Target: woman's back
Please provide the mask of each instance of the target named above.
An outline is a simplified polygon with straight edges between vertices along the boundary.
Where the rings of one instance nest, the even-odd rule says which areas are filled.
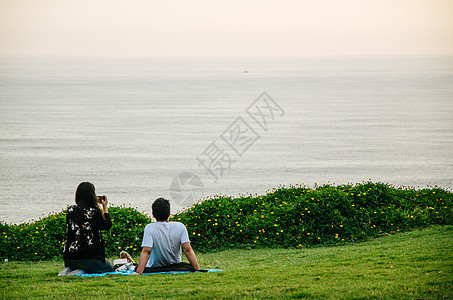
[[[105,253],[101,230],[109,230],[112,225],[111,219],[109,214],[102,215],[101,210],[94,208],[87,208],[83,209],[78,207],[76,204],[68,208],[66,219],[66,238],[63,251],[63,257],[70,259],[95,258],[103,260],[105,259]]]

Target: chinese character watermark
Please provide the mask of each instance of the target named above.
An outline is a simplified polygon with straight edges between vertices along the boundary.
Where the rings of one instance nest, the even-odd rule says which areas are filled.
[[[267,132],[270,124],[278,118],[283,116],[285,113],[281,106],[264,91],[245,111],[249,120],[239,116],[219,135],[220,139],[215,140],[206,147],[196,158],[199,167],[204,174],[210,176],[215,183],[219,182],[231,168],[238,158],[242,158],[249,148],[253,146],[257,140],[261,138],[259,131]],[[173,201],[180,205],[188,205],[194,203],[203,196],[204,187],[200,178],[196,175],[189,172],[181,174],[174,178],[170,186],[170,195]],[[251,124],[256,124],[254,128]]]
[[[267,131],[268,124],[272,121],[277,117],[281,117],[285,114],[284,110],[279,106],[277,102],[272,99],[265,91],[246,109],[247,114],[265,131]]]
[[[204,187],[202,182],[200,178],[196,175],[190,172],[184,172],[175,177],[172,181],[170,185],[169,191],[171,199],[178,205],[183,205],[186,203],[193,203],[202,197],[204,191]]]
[[[241,157],[249,147],[253,145],[260,137],[252,127],[246,123],[242,117],[238,117],[221,135],[221,138]]]
[[[217,183],[219,178],[223,177],[225,171],[231,169],[232,160],[229,154],[223,149],[218,147],[214,140],[201,154],[200,157],[196,157],[199,163],[198,166],[202,166],[205,168],[206,174],[208,174],[214,178]]]

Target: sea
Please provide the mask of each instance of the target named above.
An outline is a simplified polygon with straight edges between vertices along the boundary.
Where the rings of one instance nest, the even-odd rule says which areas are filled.
[[[244,195],[261,195],[280,187],[293,185],[352,184],[368,181],[388,183],[400,187],[424,188],[428,186],[453,187],[453,55],[427,56],[274,57],[270,58],[242,57],[215,58],[171,57],[138,58],[118,57],[0,57],[0,219],[7,223],[30,222],[61,211],[74,203],[74,194],[78,184],[87,180],[95,185],[97,194],[106,195],[110,205],[132,207],[151,215],[151,202],[160,197],[169,199],[174,213],[205,199],[219,195],[238,197]]]

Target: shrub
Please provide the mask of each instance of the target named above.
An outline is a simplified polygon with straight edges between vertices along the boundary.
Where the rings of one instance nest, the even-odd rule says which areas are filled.
[[[381,183],[364,182],[360,184],[335,186],[327,185],[313,187],[297,186],[274,188],[265,195],[243,196],[236,198],[228,196],[217,196],[198,203],[173,216],[171,220],[186,224],[192,244],[196,251],[209,251],[232,247],[303,247],[360,241],[386,233],[391,233],[434,225],[453,225],[453,195],[450,191],[436,187],[417,189],[409,187],[397,187]],[[15,225],[0,223],[0,257],[18,260],[37,260],[61,256],[65,232],[65,212],[63,211],[34,222]],[[135,256],[141,252],[141,243],[144,227],[151,221],[149,217],[132,208],[121,206],[108,208],[114,223],[111,230],[104,233],[106,253],[108,257],[118,256],[120,250],[125,250]]]
[[[336,186],[326,185],[310,188],[303,186],[282,187],[271,191],[262,196],[244,196],[237,198],[225,196],[217,196],[200,202],[172,217],[172,220],[179,221],[187,225],[192,244],[199,251],[209,251],[221,248],[234,247],[276,246],[281,247],[304,247],[321,244],[329,244],[359,241],[385,233],[403,231],[430,225],[453,224],[453,198],[451,192],[436,187],[419,190],[407,187],[397,188],[387,184],[366,182],[361,184]]]
[[[106,256],[111,257],[118,256],[120,251],[124,250],[133,255],[138,255],[141,251],[141,244],[143,236],[144,228],[147,224],[151,222],[151,218],[146,215],[139,212],[135,208],[121,207],[110,207],[109,212],[111,216],[113,225],[109,231],[103,233],[105,244]]]

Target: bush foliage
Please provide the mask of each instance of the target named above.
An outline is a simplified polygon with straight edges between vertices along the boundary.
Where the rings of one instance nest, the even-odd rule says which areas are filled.
[[[35,222],[24,223],[17,225],[13,225],[0,223],[0,257],[15,260],[43,260],[61,256],[65,237],[66,210],[62,212],[50,215]],[[120,250],[125,250],[136,256],[141,250],[141,243],[144,227],[151,222],[151,218],[130,207],[121,206],[119,207],[109,207],[109,212],[111,216],[113,225],[111,229],[107,232],[103,231],[103,235],[105,243],[105,248],[107,257],[119,256]]]
[[[387,184],[367,182],[362,184],[337,186],[325,185],[312,188],[301,186],[284,187],[273,189],[263,196],[243,196],[239,198],[220,196],[203,201],[174,216],[172,220],[179,221],[186,224],[194,248],[199,251],[206,251],[228,247],[249,247],[262,246],[305,247],[313,245],[360,241],[381,234],[408,230],[436,224],[453,224],[453,194],[447,190],[435,187],[418,190],[414,188],[397,188]]]
[[[237,198],[220,195],[202,201],[173,216],[171,220],[186,224],[194,250],[203,252],[232,247],[306,247],[314,245],[353,242],[377,236],[384,233],[393,233],[433,225],[453,224],[453,195],[450,191],[436,187],[417,189],[409,187],[396,187],[381,183],[366,182],[361,184],[336,186],[326,185],[313,187],[297,186],[275,188],[262,195],[244,195]],[[0,257],[16,260],[40,260],[61,256],[65,232],[65,210],[34,222],[19,224],[0,223]],[[104,234],[106,253],[108,257],[118,256],[120,250],[125,250],[134,255],[139,255],[144,227],[151,221],[150,217],[132,208],[121,206],[108,208],[114,223],[112,229]]]

